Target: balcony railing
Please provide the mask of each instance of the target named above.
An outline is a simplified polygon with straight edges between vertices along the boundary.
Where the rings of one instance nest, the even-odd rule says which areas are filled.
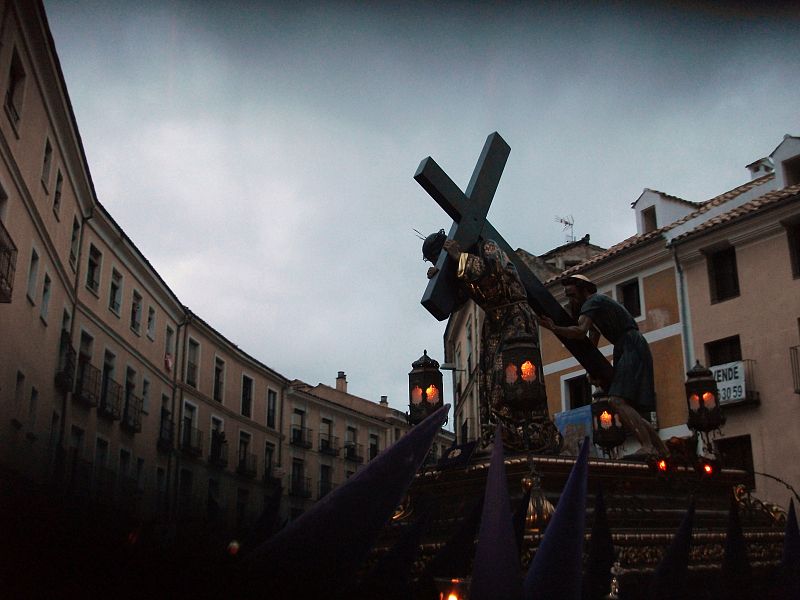
[[[159,435],[157,443],[157,448],[163,452],[168,452],[172,449],[174,433],[174,424],[173,420],[162,415],[159,431]]]
[[[186,382],[189,385],[196,388],[197,386],[197,365],[191,361],[187,361]]]
[[[311,481],[309,477],[292,476],[290,480],[289,491],[289,495],[304,498],[311,498]]]
[[[257,467],[257,458],[255,454],[249,453],[242,453],[239,457],[237,468],[237,473],[245,477],[252,478],[256,477]]]
[[[2,222],[0,220],[0,303],[11,303],[17,256],[17,249],[9,233]]]
[[[329,480],[323,480],[325,479],[319,481],[319,494],[318,499],[322,498],[332,491],[337,487],[337,484]]]
[[[212,435],[208,460],[209,464],[222,467],[227,466],[228,462],[228,444],[223,435],[213,431]]]
[[[142,426],[142,414],[143,402],[142,398],[130,393],[127,396],[120,426],[130,432],[137,433],[141,432]]]
[[[59,363],[55,378],[56,387],[61,391],[65,393],[72,391],[74,386],[76,361],[77,354],[71,343],[69,333],[62,330],[60,346]]]
[[[339,441],[337,437],[324,433],[319,433],[319,452],[333,456],[337,456],[339,452]]]
[[[98,414],[109,419],[118,420],[122,417],[122,400],[123,390],[121,385],[108,377],[101,385],[102,391],[98,407]]]
[[[297,426],[292,426],[291,431],[290,442],[292,445],[308,449],[312,448],[311,436],[312,430],[308,428]]]
[[[196,427],[192,426],[190,422],[184,421],[181,433],[181,449],[188,454],[194,456],[199,456],[202,454],[203,442],[203,432]]]
[[[115,471],[111,468],[95,465],[94,470],[94,476],[93,487],[95,496],[98,501],[111,503],[114,499],[117,477]]]
[[[354,442],[345,442],[344,448],[345,450],[344,459],[360,463],[364,461],[363,449],[362,445]]]
[[[79,401],[85,405],[91,407],[97,406],[100,398],[101,386],[101,371],[88,362],[80,359],[78,369],[77,385],[74,396]]]
[[[282,479],[277,473],[277,465],[268,464],[265,466],[264,477],[264,482],[268,485],[276,486],[281,484]]]

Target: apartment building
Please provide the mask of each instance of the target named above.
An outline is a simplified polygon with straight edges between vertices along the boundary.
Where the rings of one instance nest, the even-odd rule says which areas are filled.
[[[292,381],[244,351],[183,304],[98,199],[41,2],[0,2],[0,87],[3,91],[3,110],[0,116],[0,477],[16,490],[34,489],[85,518],[134,523],[159,522],[167,529],[201,532],[216,539],[245,531],[257,520],[270,500],[281,494],[281,516],[296,517],[410,429],[403,413],[390,408],[385,399],[375,402],[348,394],[343,373],[335,388]],[[450,445],[453,436],[443,431],[436,448]]]
[[[290,517],[298,516],[314,502],[322,498],[357,472],[360,468],[402,437],[409,429],[406,414],[389,406],[386,395],[377,403],[348,393],[346,374],[340,370],[333,387],[320,383],[313,386],[298,380],[293,381],[287,390],[284,425],[288,438],[288,444],[283,465],[289,476],[287,488]],[[436,437],[427,460],[431,464],[442,456],[443,451],[454,443],[455,437],[452,432],[441,430]]]

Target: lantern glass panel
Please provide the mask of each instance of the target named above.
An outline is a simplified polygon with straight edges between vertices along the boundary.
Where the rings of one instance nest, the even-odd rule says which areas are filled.
[[[531,382],[536,380],[536,367],[529,359],[522,364],[520,369],[522,374],[522,379],[527,382]]]
[[[427,387],[426,392],[426,399],[428,403],[433,404],[439,402],[440,397],[438,387],[432,384]]]
[[[505,369],[505,380],[507,384],[512,384],[516,382],[518,378],[517,373],[517,366],[513,363],[508,363]]]
[[[420,404],[422,401],[422,395],[423,391],[418,385],[412,389],[411,394],[411,400],[413,404]]]

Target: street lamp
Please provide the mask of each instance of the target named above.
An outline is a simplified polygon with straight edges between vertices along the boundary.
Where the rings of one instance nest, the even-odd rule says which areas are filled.
[[[408,421],[411,426],[416,425],[443,405],[442,387],[443,377],[438,362],[427,355],[427,349],[422,356],[416,361],[412,363],[412,370],[409,374],[409,408]]]

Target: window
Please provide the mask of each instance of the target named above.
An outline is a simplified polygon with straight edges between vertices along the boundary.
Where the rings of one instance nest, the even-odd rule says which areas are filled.
[[[57,172],[55,188],[54,192],[53,205],[53,210],[57,218],[59,215],[62,193],[63,183],[63,176],[59,168]]]
[[[580,376],[565,380],[565,389],[567,397],[567,401],[566,405],[568,410],[574,409],[591,404],[591,386],[585,374]]]
[[[784,186],[789,187],[800,183],[800,157],[796,157],[783,161],[782,166],[784,177]]]
[[[711,342],[705,344],[706,358],[709,367],[742,360],[741,348],[739,336],[738,335]]]
[[[130,326],[133,331],[138,334],[141,328],[142,306],[142,297],[138,292],[133,290],[130,318]]]
[[[142,383],[142,410],[145,414],[149,412],[150,380],[143,378]]]
[[[71,236],[70,249],[69,261],[71,266],[75,268],[77,262],[77,258],[78,248],[79,244],[80,224],[76,216],[75,218],[74,216]]]
[[[223,360],[216,356],[215,361],[214,382],[213,399],[221,403],[223,402],[224,379],[225,365]]]
[[[291,417],[292,422],[291,433],[291,442],[297,444],[303,444],[306,442],[305,421],[305,413],[303,410],[295,408]]]
[[[718,439],[714,441],[722,466],[726,468],[735,468],[744,470],[748,474],[745,480],[745,484],[751,489],[755,488],[754,469],[751,439],[750,435],[740,435],[742,436],[729,437]]]
[[[95,467],[107,467],[108,461],[109,445],[107,441],[103,439],[98,437],[96,438],[95,457]]]
[[[32,249],[28,275],[27,290],[27,296],[30,301],[35,304],[35,297],[37,280],[38,276],[39,258],[37,251]]]
[[[639,282],[637,278],[617,286],[617,296],[620,302],[634,318],[641,316],[641,308],[639,286]]]
[[[276,421],[276,416],[277,394],[274,390],[269,389],[267,393],[267,426],[275,429]]]
[[[174,360],[174,330],[168,325],[165,332],[165,348],[164,365],[165,369],[168,373],[172,372]]]
[[[787,235],[792,273],[793,278],[800,278],[800,222],[790,224],[786,224]]]
[[[190,338],[188,344],[187,368],[186,377],[186,383],[191,386],[197,388],[198,367],[199,353],[199,343]]]
[[[131,452],[125,449],[120,449],[119,458],[119,476],[124,479],[130,476],[131,472]]]
[[[41,181],[46,193],[48,189],[50,173],[52,162],[52,157],[53,151],[49,139],[46,139],[42,166]]]
[[[92,244],[90,247],[87,269],[86,282],[86,286],[96,294],[98,293],[100,280],[100,271],[102,259],[102,253]]]
[[[249,499],[249,490],[244,488],[237,488],[236,511],[236,525],[238,528],[242,528],[246,525],[247,517],[247,511]]]
[[[7,114],[12,123],[15,127],[19,121],[23,102],[25,73],[20,59],[16,49],[14,49],[12,55],[8,80],[8,87],[6,91],[4,105]]]
[[[274,462],[275,446],[270,442],[265,442],[265,463],[264,467],[265,471],[265,477],[269,478],[273,476],[272,474],[274,466]]]
[[[191,506],[191,502],[193,485],[193,474],[191,470],[187,469],[180,469],[178,489],[178,511],[184,513],[188,512]]]
[[[28,411],[28,427],[31,431],[35,430],[39,396],[37,388],[32,387],[30,393]]]
[[[711,303],[716,303],[740,296],[735,249],[732,245],[723,249],[707,252],[707,263],[710,289]]]
[[[472,327],[471,316],[470,320],[467,324],[466,331],[467,358],[467,372],[468,376],[472,373],[473,367],[473,354],[472,356],[473,340]]]
[[[656,206],[652,206],[641,211],[642,212],[643,233],[647,233],[655,230],[658,228],[656,214]]]
[[[112,274],[109,295],[109,309],[119,317],[121,305],[122,283],[123,277],[116,269],[112,269]]]
[[[320,498],[326,495],[333,489],[332,474],[332,470],[331,466],[327,465],[320,465],[320,471],[319,492]]]
[[[148,307],[147,328],[147,335],[150,340],[154,340],[155,330],[155,324],[156,318],[155,309],[151,306]]]
[[[377,434],[369,434],[369,444],[370,460],[374,459],[378,454],[380,450],[379,445],[379,439]]]
[[[241,414],[246,417],[251,417],[252,413],[253,382],[251,378],[243,374],[242,379],[241,404]]]
[[[44,278],[40,311],[40,316],[42,320],[46,323],[48,314],[48,310],[51,293],[51,280],[48,274],[45,274]]]

